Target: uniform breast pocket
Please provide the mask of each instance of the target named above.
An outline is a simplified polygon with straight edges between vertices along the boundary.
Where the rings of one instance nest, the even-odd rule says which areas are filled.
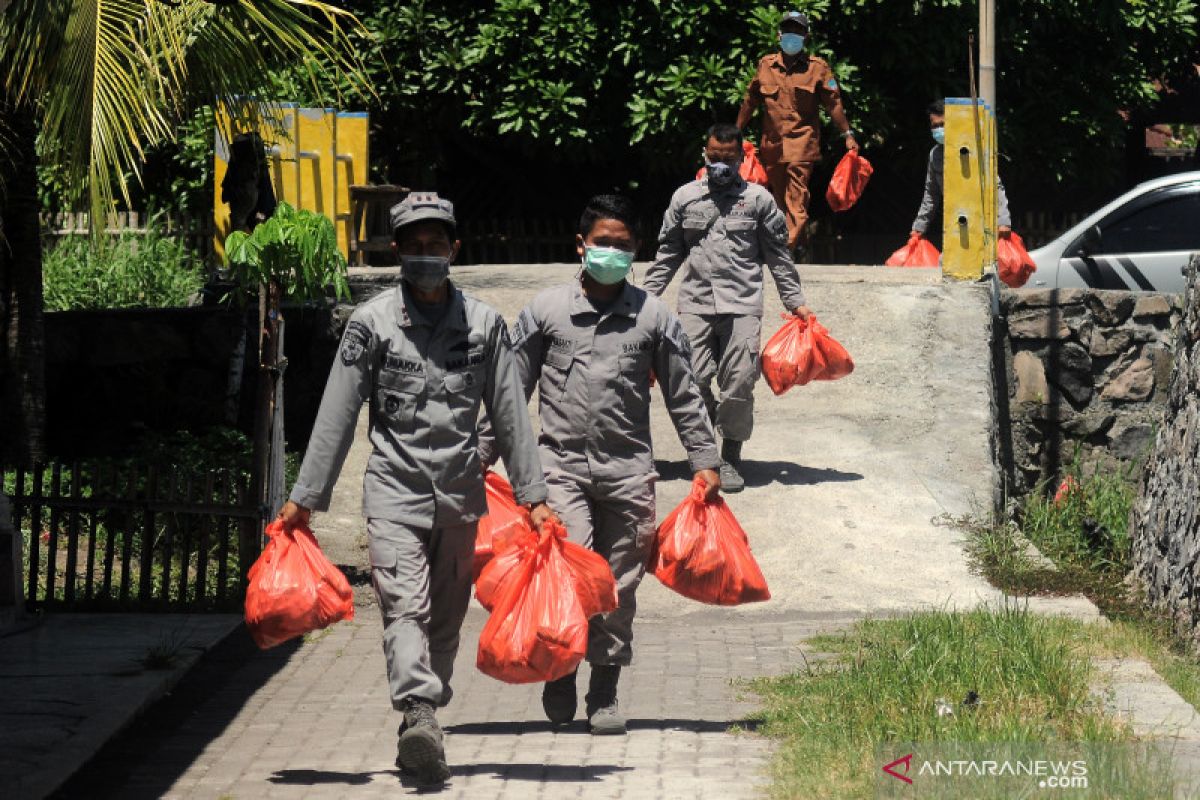
[[[685,242],[690,246],[697,244],[707,233],[714,221],[715,214],[692,213],[684,216],[682,223]]]
[[[726,222],[726,235],[729,241],[731,249],[735,255],[742,257],[754,257],[757,253],[757,221],[752,218],[728,218]]]
[[[621,356],[619,376],[621,399],[628,417],[632,420],[639,422],[647,420],[649,415],[650,397],[649,375],[651,367],[650,353],[646,352]]]
[[[478,411],[486,379],[485,370],[481,367],[448,373],[444,379],[447,404],[462,424],[472,426],[477,422]]]
[[[380,371],[376,391],[376,410],[392,427],[403,430],[411,428],[419,402],[423,402],[426,383],[426,376],[422,373],[406,373],[385,369]]]
[[[811,119],[813,114],[817,113],[818,109],[818,101],[815,85],[802,85],[794,87],[794,100],[795,108],[799,116],[807,119]]]
[[[567,385],[574,359],[573,353],[555,350],[551,350],[545,354],[540,385],[540,393],[545,399],[558,400],[565,395]]]

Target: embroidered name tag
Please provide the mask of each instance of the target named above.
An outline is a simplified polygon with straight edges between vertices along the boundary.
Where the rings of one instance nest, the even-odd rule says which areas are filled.
[[[446,366],[448,370],[457,370],[472,366],[478,366],[483,364],[485,360],[484,351],[481,349],[463,356],[458,356],[447,360]]]
[[[422,362],[405,358],[401,354],[389,352],[385,355],[384,365],[385,369],[399,372],[407,374],[420,374],[424,372],[424,366]]]
[[[649,340],[626,343],[622,344],[622,352],[625,354],[633,354],[651,351],[653,343]]]

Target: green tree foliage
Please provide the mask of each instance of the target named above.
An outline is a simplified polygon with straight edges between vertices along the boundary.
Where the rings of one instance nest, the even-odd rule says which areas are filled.
[[[830,61],[842,86],[849,114],[874,160],[918,183],[929,143],[923,109],[932,98],[968,95],[968,34],[978,26],[976,0],[802,0],[795,4],[749,4],[728,0],[637,0],[623,4],[587,0],[498,0],[485,4],[453,0],[351,0],[374,41],[361,40],[361,55],[381,94],[374,153],[387,159],[384,177],[427,186],[455,180],[465,186],[464,171],[512,184],[526,164],[556,165],[555,177],[565,188],[578,184],[580,174],[601,174],[617,187],[655,177],[682,179],[696,164],[702,130],[714,120],[732,120],[759,57],[775,49],[776,22],[783,10],[797,5],[814,20],[809,49]],[[1069,193],[1072,201],[1089,202],[1088,193],[1108,194],[1119,181],[1126,126],[1118,112],[1154,102],[1153,79],[1175,75],[1189,64],[1196,44],[1196,2],[1185,0],[1026,0],[1001,5],[997,19],[998,91],[1005,179],[1018,194]]]

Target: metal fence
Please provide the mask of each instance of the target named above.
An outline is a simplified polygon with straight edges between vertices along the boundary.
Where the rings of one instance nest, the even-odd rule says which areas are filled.
[[[241,472],[219,471],[195,474],[183,468],[107,461],[50,465],[11,471],[5,475],[13,505],[13,520],[23,541],[27,562],[26,598],[30,606],[65,610],[224,611],[238,610],[243,603],[247,570],[261,550],[260,510],[251,497],[249,477]]]
[[[128,234],[144,235],[148,232],[151,221],[166,235],[181,238],[190,249],[206,259],[211,254],[214,230],[211,216],[192,216],[154,215],[136,212],[119,212],[110,216],[106,222],[103,232],[114,235]],[[52,239],[72,235],[80,235],[89,233],[90,214],[83,212],[66,212],[42,216],[42,227],[44,235]]]

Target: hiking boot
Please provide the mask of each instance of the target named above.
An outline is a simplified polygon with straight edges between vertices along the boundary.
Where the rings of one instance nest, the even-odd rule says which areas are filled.
[[[420,786],[440,785],[450,777],[450,771],[445,760],[442,731],[436,720],[434,704],[421,698],[407,698],[405,702],[404,721],[400,729],[397,750],[396,764],[402,773],[414,777]]]
[[[619,712],[617,698],[617,685],[621,669],[620,665],[592,665],[588,694],[585,699],[590,731],[595,735],[626,734],[626,718]]]
[[[577,707],[576,672],[572,672],[561,678],[544,684],[542,695],[542,703],[545,714],[551,723],[555,726],[569,724],[574,718]]]
[[[734,493],[742,491],[745,486],[745,482],[738,469],[741,462],[741,454],[742,442],[727,439],[722,441],[722,447],[721,451],[722,461],[719,471],[723,491],[727,493]]]

